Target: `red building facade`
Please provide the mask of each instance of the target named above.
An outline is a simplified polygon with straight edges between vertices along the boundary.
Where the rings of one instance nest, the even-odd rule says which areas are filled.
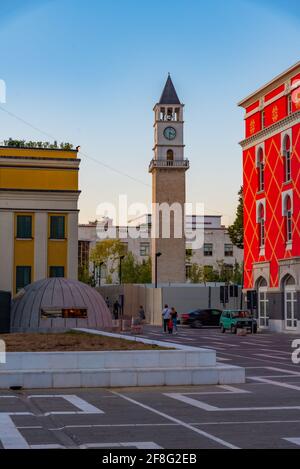
[[[244,222],[244,290],[256,289],[258,293],[258,314],[260,327],[268,327],[274,330],[300,330],[300,61],[239,103],[245,110],[245,138],[241,143],[243,151]]]

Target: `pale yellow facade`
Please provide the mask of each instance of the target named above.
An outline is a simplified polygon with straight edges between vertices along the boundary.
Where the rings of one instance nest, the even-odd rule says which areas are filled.
[[[77,150],[67,150],[36,148],[16,148],[1,146],[0,152],[0,290],[9,291],[14,294],[29,283],[52,276],[62,276],[73,279],[77,278],[78,209],[77,205],[79,195],[78,184],[79,160]]]

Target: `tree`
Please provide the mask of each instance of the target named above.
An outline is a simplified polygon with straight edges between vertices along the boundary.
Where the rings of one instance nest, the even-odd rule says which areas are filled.
[[[219,280],[219,275],[218,271],[213,269],[213,266],[209,266],[207,265],[203,267],[204,282],[218,282]]]
[[[125,283],[136,283],[137,275],[136,262],[134,256],[131,251],[129,252],[122,262],[122,282]]]
[[[218,266],[219,272],[219,277],[218,281],[220,282],[224,282],[229,283],[230,279],[231,281],[232,273],[233,269],[229,269],[227,265],[225,264],[223,259],[216,261]]]
[[[97,268],[100,264],[104,264],[107,268],[108,274],[106,281],[110,280],[112,275],[115,271],[118,266],[116,261],[119,261],[120,257],[126,254],[124,244],[118,239],[106,239],[97,243],[95,247],[91,250],[90,259]]]
[[[147,283],[151,283],[151,259],[143,260],[142,263],[139,263],[131,252],[129,252],[124,259],[122,263],[122,283],[139,283],[143,284]]]
[[[189,279],[191,283],[201,283],[203,280],[203,266],[199,265],[195,263],[193,263],[190,265],[189,274]]]
[[[233,282],[236,284],[241,285],[242,283],[242,266],[236,261],[234,266],[233,273]]]
[[[94,276],[89,273],[89,271],[88,266],[79,266],[78,269],[78,280],[89,285],[94,286],[95,283]]]
[[[239,193],[238,192],[239,199],[238,206],[236,212],[236,217],[234,223],[230,226],[228,228],[228,232],[231,240],[234,245],[241,249],[245,248],[244,247],[244,233],[243,218],[244,210],[243,191],[243,187],[241,187]]]
[[[148,283],[151,283],[152,279],[152,274],[151,259],[150,256],[147,260],[143,260],[139,267],[139,276],[137,284],[138,283],[144,284]]]

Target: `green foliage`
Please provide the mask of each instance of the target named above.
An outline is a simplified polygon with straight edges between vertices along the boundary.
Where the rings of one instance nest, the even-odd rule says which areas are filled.
[[[87,266],[80,266],[78,269],[78,280],[89,285],[94,286],[95,284],[94,276],[92,275],[90,275],[89,270]]]
[[[191,248],[186,248],[186,261],[189,262],[190,262],[193,254],[193,252]]]
[[[56,140],[52,143],[48,142],[37,141],[15,140],[17,139],[8,138],[10,139],[4,141],[4,145],[8,147],[17,148],[37,148],[52,149],[56,149],[71,150],[73,147],[73,145],[67,142],[61,142],[58,146],[58,142]]]
[[[105,240],[98,242],[95,247],[91,250],[90,255],[90,260],[94,263],[97,268],[100,264],[104,264],[108,268],[109,272],[106,278],[106,283],[112,283],[112,274],[115,272],[119,265],[119,261],[120,257],[126,254],[124,244],[118,239],[105,239]],[[123,266],[125,259],[122,262],[122,272],[123,270]],[[122,280],[123,278],[123,271],[122,273]]]
[[[236,212],[236,217],[234,223],[230,226],[228,228],[228,232],[231,240],[234,245],[241,249],[243,249],[244,245],[244,235],[243,216],[244,210],[243,191],[243,187],[241,187],[239,193],[238,192],[239,198],[238,206]]]
[[[142,263],[139,263],[130,251],[126,256],[122,262],[122,283],[140,283],[142,284],[147,283],[151,283],[151,259],[143,260]]]
[[[237,262],[235,262],[233,273],[233,281],[235,284],[242,285],[243,279],[243,265],[241,265]]]
[[[204,282],[218,282],[219,280],[219,275],[218,271],[214,270],[212,266],[204,266],[203,268],[204,278]]]
[[[242,281],[242,269],[240,265],[236,262],[234,266],[229,266],[225,264],[223,260],[217,262],[218,266],[218,270],[214,270],[212,266],[204,266],[196,264],[191,264],[188,278],[191,283],[199,283],[218,282],[233,283],[241,285]]]
[[[194,264],[191,264],[189,271],[189,279],[191,283],[202,283],[203,281],[203,266],[193,263]]]

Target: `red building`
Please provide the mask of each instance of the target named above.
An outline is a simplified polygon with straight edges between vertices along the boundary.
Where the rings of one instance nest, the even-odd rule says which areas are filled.
[[[300,330],[300,62],[299,62],[241,101],[238,105],[245,109],[245,138],[241,143],[243,151],[244,207],[244,290],[256,289],[258,293],[258,314],[260,327],[268,327],[274,330]]]

